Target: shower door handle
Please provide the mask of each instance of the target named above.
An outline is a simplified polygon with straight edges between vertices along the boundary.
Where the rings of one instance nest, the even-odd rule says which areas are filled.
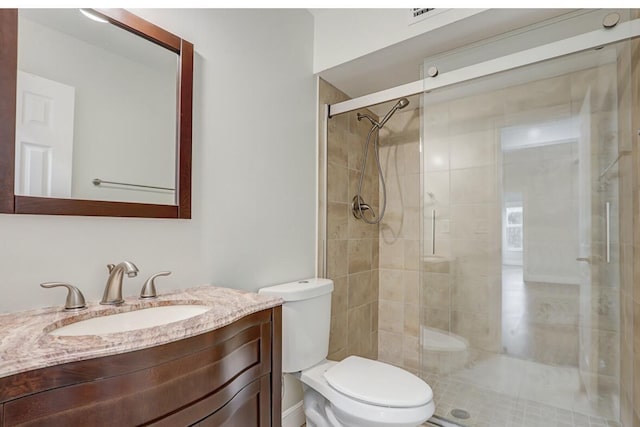
[[[605,222],[606,244],[606,263],[610,263],[611,255],[611,250],[610,243],[611,245],[610,224],[611,202],[605,202]]]
[[[435,235],[436,229],[436,210],[432,208],[432,219],[431,223],[432,239],[432,255],[435,255],[436,245],[436,233]]]

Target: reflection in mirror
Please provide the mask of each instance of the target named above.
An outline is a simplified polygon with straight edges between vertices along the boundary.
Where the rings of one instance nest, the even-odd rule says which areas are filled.
[[[109,23],[90,20],[77,9],[28,9],[18,11],[18,66],[16,104],[15,195],[176,205],[176,151],[177,129],[176,121],[178,57],[175,52]]]

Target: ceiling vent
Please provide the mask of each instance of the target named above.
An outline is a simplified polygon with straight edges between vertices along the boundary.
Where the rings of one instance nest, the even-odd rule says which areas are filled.
[[[410,11],[409,18],[409,25],[416,24],[414,23],[420,22],[428,18],[430,18],[443,12],[449,9],[437,8],[412,8],[408,10]]]

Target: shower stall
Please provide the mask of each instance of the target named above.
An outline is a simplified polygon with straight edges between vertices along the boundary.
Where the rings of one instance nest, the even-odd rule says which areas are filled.
[[[435,426],[632,426],[633,406],[629,404],[629,389],[633,390],[633,323],[625,312],[626,296],[633,283],[633,192],[636,131],[632,131],[632,114],[638,114],[637,75],[639,21],[626,10],[591,10],[578,12],[432,58],[424,59],[424,80],[387,92],[377,106],[357,103],[323,81],[320,91],[327,118],[321,141],[321,182],[319,242],[320,272],[337,282],[333,303],[331,358],[341,358],[355,353],[404,367],[425,379],[433,387],[436,404]],[[380,212],[384,191],[387,211],[378,224],[369,225],[352,215],[352,199],[360,203],[360,192],[372,209],[366,216]],[[386,188],[382,190],[375,165],[360,166],[365,156],[378,156]],[[373,124],[379,115],[386,124],[375,129],[357,120],[366,113]],[[368,129],[376,132],[377,144],[365,144]],[[409,106],[398,110],[398,98],[409,96]]]

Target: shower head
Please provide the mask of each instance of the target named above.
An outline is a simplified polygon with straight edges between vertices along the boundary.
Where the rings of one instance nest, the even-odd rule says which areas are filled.
[[[382,128],[384,125],[398,109],[401,109],[406,107],[409,103],[409,102],[406,98],[402,98],[397,101],[397,102],[392,108],[383,118],[378,124],[378,128]]]

